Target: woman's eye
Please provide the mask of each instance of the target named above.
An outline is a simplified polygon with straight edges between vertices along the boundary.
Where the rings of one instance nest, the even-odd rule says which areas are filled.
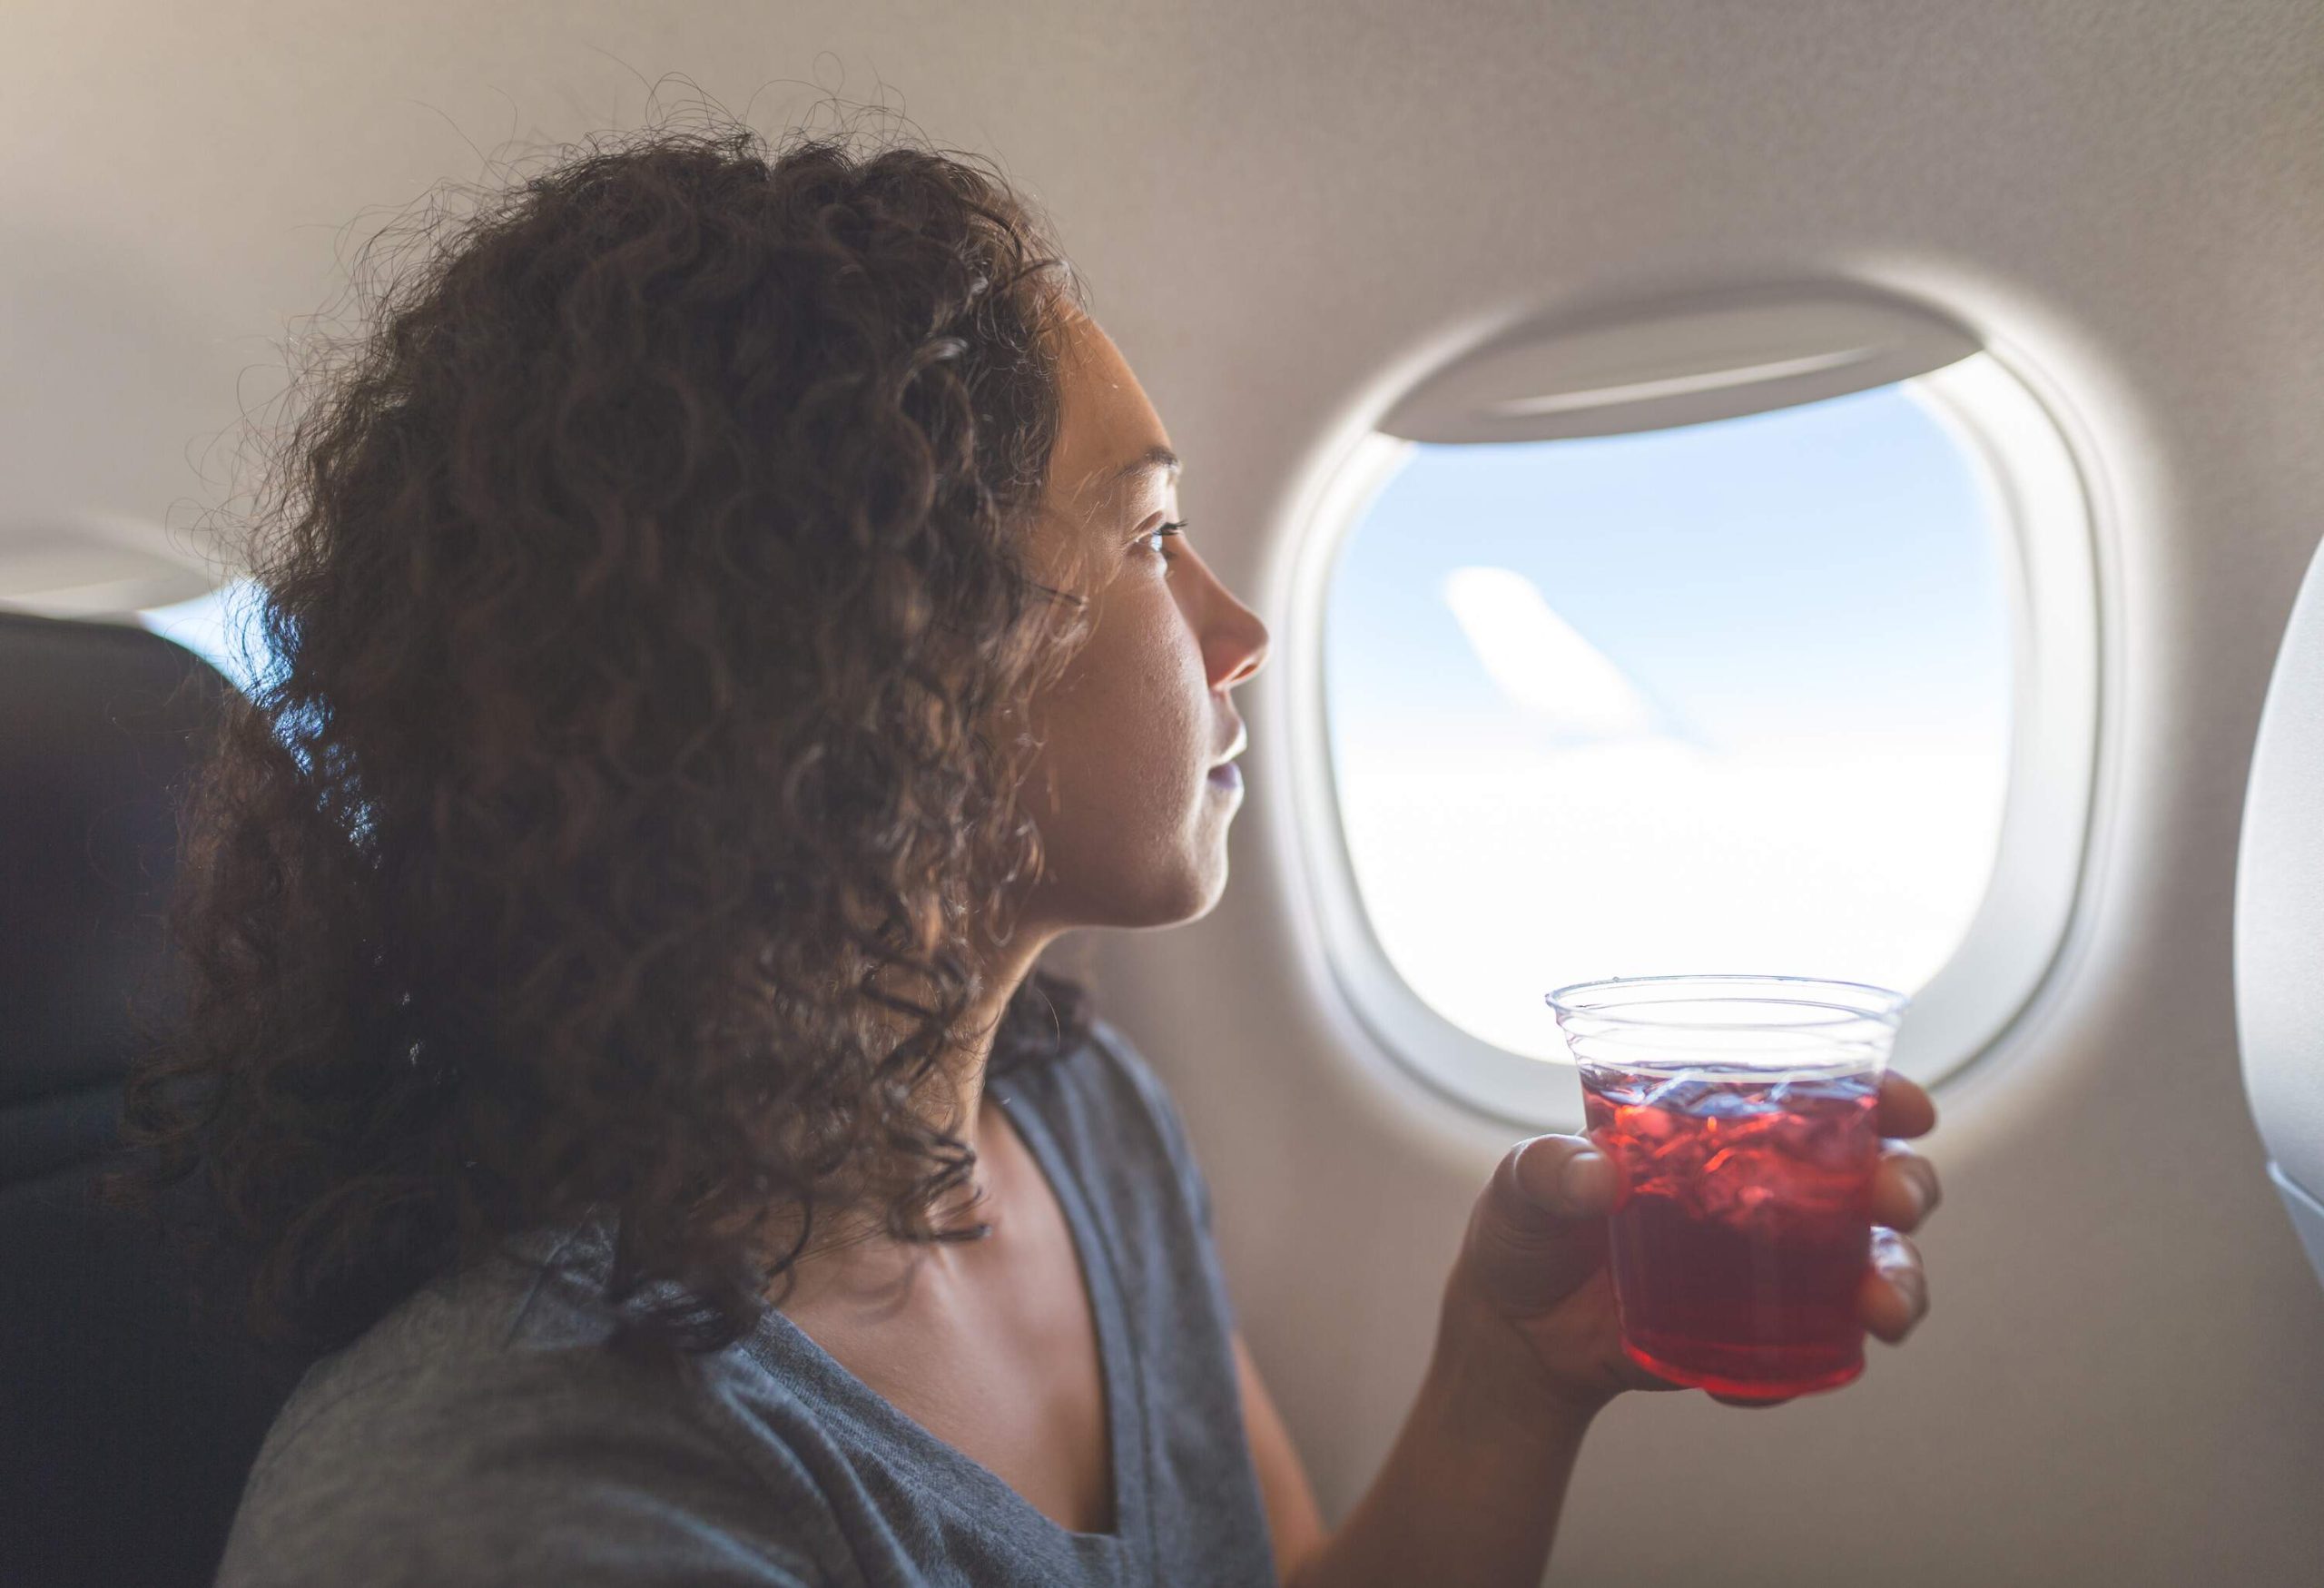
[[[1167,522],[1142,537],[1142,540],[1152,540],[1161,538],[1181,534],[1187,527],[1187,521]],[[1171,560],[1159,546],[1154,548],[1157,554],[1165,556],[1166,561]]]

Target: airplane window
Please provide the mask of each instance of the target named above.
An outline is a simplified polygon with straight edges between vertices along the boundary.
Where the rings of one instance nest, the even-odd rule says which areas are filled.
[[[1379,974],[1342,978],[1402,1054],[1497,1112],[1543,1119],[1509,1064],[1494,1079],[1473,1060],[1428,1064],[1427,1053],[1565,1060],[1543,992],[1600,976],[1762,971],[1869,981],[1926,996],[1940,1052],[1899,1053],[1898,1067],[1925,1081],[2004,1021],[2054,952],[2075,871],[2088,768],[2024,759],[2035,716],[2060,713],[2060,672],[2087,694],[2095,679],[2051,662],[2044,692],[2022,619],[2062,603],[2066,630],[2089,591],[2050,574],[2032,579],[2017,544],[2025,497],[1958,419],[1963,402],[2009,379],[1980,354],[1949,370],[1790,407],[1634,433],[1453,445],[1371,438],[1384,450],[1322,583],[1323,740],[1352,898]],[[1995,922],[2014,967],[1985,989],[1931,985],[1962,961],[1990,919],[2038,895],[2015,923]],[[2045,819],[2012,784],[2018,770],[2081,780]],[[2013,831],[2013,798],[2052,853],[2019,862],[2029,834]],[[1421,1012],[1468,1040],[1450,1046],[1421,1037]],[[2064,871],[2031,893],[2015,869]],[[1376,990],[1393,981],[1405,1008],[1393,1012]],[[2067,739],[2083,731],[2067,711],[2051,725]]]
[[[249,580],[236,580],[198,597],[135,613],[138,624],[202,656],[246,695],[251,690],[269,653],[258,622],[261,608]]]

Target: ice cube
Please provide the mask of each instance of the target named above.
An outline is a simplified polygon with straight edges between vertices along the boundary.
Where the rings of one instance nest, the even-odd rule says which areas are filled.
[[[1641,1100],[1641,1106],[1667,1110],[1671,1113],[1691,1115],[1698,1113],[1702,1103],[1717,1092],[1717,1086],[1688,1070],[1659,1082]]]
[[[1728,1085],[1705,1082],[1709,1090],[1703,1094],[1689,1111],[1697,1117],[1739,1123],[1756,1119],[1770,1111],[1766,1100],[1750,1090]]]
[[[1701,1217],[1747,1229],[1763,1224],[1780,1198],[1774,1154],[1756,1152],[1726,1152],[1718,1168],[1701,1176],[1694,1187],[1693,1203]]]
[[[1836,1176],[1855,1176],[1867,1172],[1876,1150],[1863,1122],[1855,1117],[1827,1116],[1793,1121],[1784,1137],[1785,1149],[1802,1162]]]

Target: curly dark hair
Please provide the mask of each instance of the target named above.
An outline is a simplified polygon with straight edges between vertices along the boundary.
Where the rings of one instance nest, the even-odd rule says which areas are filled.
[[[151,1207],[200,1169],[216,1212],[203,1251],[240,1255],[231,1293],[253,1339],[311,1354],[348,1344],[429,1277],[500,1249],[512,1233],[612,1213],[621,1238],[606,1289],[624,1351],[714,1350],[746,1333],[810,1241],[816,1208],[883,1208],[887,1231],[909,1241],[976,1238],[987,1227],[932,1228],[928,1205],[970,1179],[975,1155],[916,1108],[982,984],[975,942],[1009,940],[1012,902],[1042,864],[1039,832],[1017,800],[1034,751],[1023,708],[1088,635],[1087,598],[1035,579],[1025,543],[1059,424],[1058,326],[1083,291],[1033,211],[986,161],[901,141],[795,133],[779,149],[732,124],[598,137],[449,226],[434,212],[381,233],[425,235],[425,260],[379,292],[369,333],[317,340],[316,399],[288,434],[247,533],[271,666],[225,721],[189,801],[174,929],[191,981],[186,1013],[132,1076],[111,1202]],[[1036,969],[990,1030],[992,1074],[1072,1050],[1096,1018],[1080,983]]]

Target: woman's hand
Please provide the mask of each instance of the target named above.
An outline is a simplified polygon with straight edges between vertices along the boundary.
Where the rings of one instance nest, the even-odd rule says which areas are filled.
[[[1521,1141],[1503,1158],[1476,1206],[1446,1290],[1442,1349],[1460,1351],[1472,1369],[1494,1374],[1515,1400],[1544,1396],[1556,1406],[1591,1415],[1622,1391],[1686,1388],[1634,1364],[1620,1348],[1607,1252],[1607,1223],[1621,1192],[1620,1167],[1584,1136],[1546,1135]],[[1872,1255],[1858,1296],[1858,1314],[1872,1335],[1899,1344],[1927,1310],[1926,1285],[1917,1251],[1906,1237],[1937,1205],[1940,1189],[1933,1166],[1896,1139],[1924,1136],[1935,1122],[1935,1108],[1923,1089],[1901,1075],[1886,1073],[1879,1093],[1877,1129],[1885,1139],[1873,1186]],[[1783,1404],[1715,1395],[1713,1398],[1748,1407]]]

